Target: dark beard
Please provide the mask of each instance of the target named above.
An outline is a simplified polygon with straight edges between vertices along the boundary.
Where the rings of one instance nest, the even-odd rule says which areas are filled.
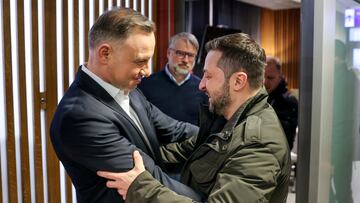
[[[210,111],[215,113],[219,115],[224,115],[226,108],[230,102],[231,101],[230,97],[229,88],[229,82],[225,82],[223,85],[223,87],[221,89],[222,95],[220,95],[218,100],[213,102],[211,106],[210,104]]]

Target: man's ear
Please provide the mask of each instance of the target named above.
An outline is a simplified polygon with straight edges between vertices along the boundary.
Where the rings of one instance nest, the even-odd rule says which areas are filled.
[[[103,44],[102,44],[98,47],[97,52],[99,59],[100,62],[101,60],[101,63],[105,63],[105,64],[107,63],[110,56],[111,50],[111,46],[109,44],[105,43]]]
[[[234,78],[233,82],[234,86],[234,90],[239,90],[243,89],[246,85],[247,81],[247,74],[244,72],[237,72],[233,74],[233,78]]]

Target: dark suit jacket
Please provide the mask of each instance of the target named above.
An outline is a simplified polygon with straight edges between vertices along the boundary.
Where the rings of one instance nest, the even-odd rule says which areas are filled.
[[[101,170],[121,172],[127,171],[133,168],[132,152],[136,149],[140,151],[143,157],[146,169],[157,179],[165,185],[180,194],[194,198],[199,199],[198,195],[190,188],[169,178],[161,169],[161,161],[159,149],[159,142],[169,142],[179,140],[197,133],[197,127],[173,119],[165,115],[157,108],[147,101],[140,91],[136,89],[130,92],[130,104],[137,114],[147,135],[148,141],[146,141],[140,131],[131,119],[108,93],[96,82],[79,68],[76,78],[60,102],[51,123],[51,140],[56,153],[72,180],[77,192],[78,202],[109,202],[118,203],[124,202],[116,190],[107,188],[105,179],[98,177],[96,171]]]

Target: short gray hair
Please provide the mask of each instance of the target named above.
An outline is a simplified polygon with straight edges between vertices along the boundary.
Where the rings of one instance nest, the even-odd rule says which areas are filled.
[[[194,35],[190,33],[186,32],[182,32],[180,33],[179,33],[171,37],[169,41],[169,45],[167,46],[171,47],[174,43],[180,39],[184,39],[191,43],[196,50],[196,52],[199,48],[199,44],[198,41]]]
[[[138,12],[132,9],[122,7],[120,8],[114,8],[102,14],[96,21],[92,27],[89,32],[89,48],[94,48],[100,44],[98,43],[108,40],[118,40],[127,39],[134,29],[137,28],[148,33],[155,32],[155,24],[151,21],[145,16]]]

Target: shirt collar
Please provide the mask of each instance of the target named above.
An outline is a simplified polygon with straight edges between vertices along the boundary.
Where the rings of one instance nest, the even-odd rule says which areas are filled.
[[[82,71],[83,71],[88,75],[94,80],[103,88],[114,98],[119,94],[121,95],[121,98],[125,98],[129,95],[125,95],[123,90],[120,89],[116,87],[105,81],[92,72],[88,69],[87,69],[85,65],[82,65],[81,67]]]
[[[169,72],[168,65],[169,67],[168,63],[165,67],[165,71],[167,75],[173,82],[179,86],[180,86],[186,82],[188,80],[189,80],[191,75],[189,74],[191,73],[188,73],[184,80],[180,82],[177,82],[177,81],[170,71]]]

